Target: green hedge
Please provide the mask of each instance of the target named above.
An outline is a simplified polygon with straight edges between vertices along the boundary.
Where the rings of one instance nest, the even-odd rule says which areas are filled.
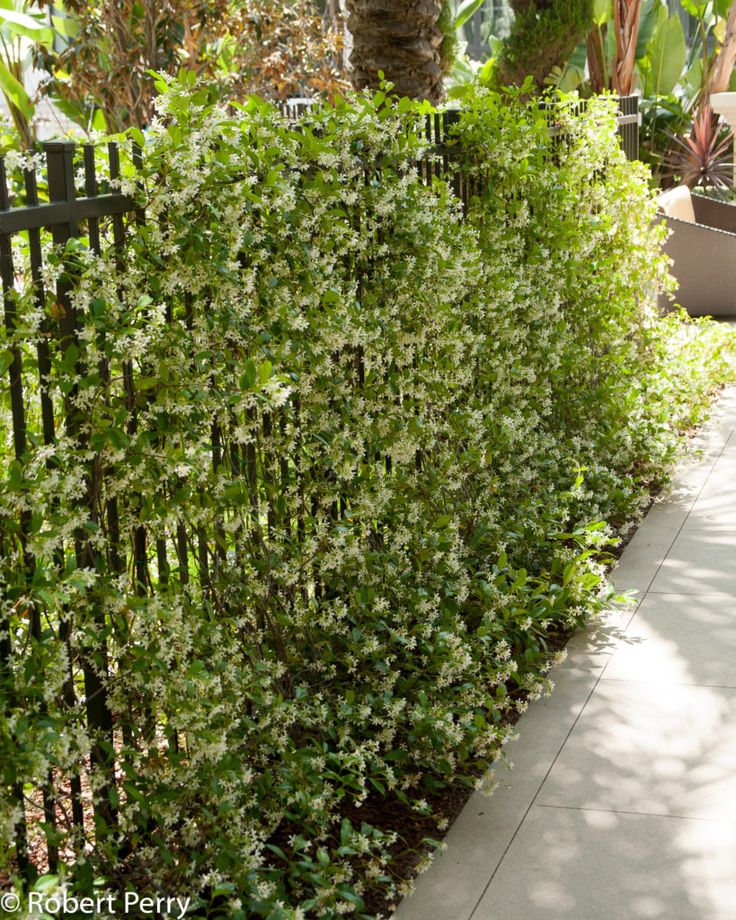
[[[581,116],[565,98],[551,103],[567,139],[552,141],[537,104],[480,90],[464,103],[457,129],[459,155],[480,189],[466,216],[446,184],[424,187],[413,165],[424,147],[422,115],[409,104],[378,94],[315,110],[296,131],[259,100],[231,111],[209,106],[205,91],[175,82],[160,99],[161,118],[146,137],[142,172],[126,160],[122,187],[146,206],[144,225],[130,224],[124,260],[113,246],[98,259],[74,243],[46,271],[71,285],[81,327],[78,343],[53,352],[50,385],[60,422],[55,445],[42,446],[38,406],[29,406],[29,451],[0,484],[2,610],[15,650],[4,673],[7,706],[0,720],[0,759],[7,805],[0,822],[9,841],[20,816],[10,793],[22,782],[32,800],[51,772],[67,813],[69,775],[106,797],[87,842],[62,819],[51,836],[67,857],[66,875],[83,891],[93,880],[171,894],[198,893],[232,918],[360,915],[366,886],[397,896],[387,848],[400,829],[361,824],[359,807],[370,795],[426,810],[425,796],[497,759],[511,732],[506,719],[548,688],[549,638],[580,623],[605,601],[604,550],[615,527],[632,520],[671,467],[681,432],[697,420],[711,390],[732,372],[723,334],[705,324],[656,315],[651,296],[664,277],[661,236],[644,167],[627,163],[617,144],[614,103],[595,100]],[[114,725],[114,743],[88,729],[82,704],[69,707],[69,668],[80,700],[83,664],[102,677]],[[41,309],[21,290],[18,327],[2,335],[32,364],[43,323],[59,309],[50,296]],[[36,566],[29,585],[16,523],[23,509],[33,510],[27,552]],[[43,636],[30,637],[27,611],[42,612]],[[10,446],[8,398],[1,414]],[[89,751],[106,756],[89,771]],[[116,782],[105,772],[114,757]]]

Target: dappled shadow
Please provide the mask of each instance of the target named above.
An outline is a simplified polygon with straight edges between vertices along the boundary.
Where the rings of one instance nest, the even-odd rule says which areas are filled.
[[[647,597],[636,613],[488,889],[472,920],[598,920],[733,920],[736,912],[736,690],[736,662],[736,601],[728,598]]]
[[[733,906],[736,901],[733,867],[736,856],[736,825],[731,824],[534,806],[486,894],[472,915],[472,920],[640,920],[733,920]]]
[[[606,679],[643,681],[692,685],[736,687],[736,599],[716,596],[695,597],[688,595],[653,594],[646,597],[631,622],[605,672]]]
[[[736,595],[736,524],[728,532],[715,532],[710,529],[683,528],[661,566],[651,586],[651,592],[662,593],[700,595],[713,594]]]

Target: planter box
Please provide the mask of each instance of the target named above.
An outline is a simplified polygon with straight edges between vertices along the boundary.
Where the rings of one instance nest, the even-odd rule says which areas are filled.
[[[700,195],[692,195],[696,224],[670,217],[665,220],[671,233],[664,249],[673,260],[672,272],[680,284],[673,301],[681,304],[691,316],[736,316],[736,206]],[[660,299],[660,308],[669,309],[673,303],[663,295]]]

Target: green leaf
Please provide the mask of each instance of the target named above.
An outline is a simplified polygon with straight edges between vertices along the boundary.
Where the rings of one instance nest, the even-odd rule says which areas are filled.
[[[246,389],[250,389],[255,386],[258,375],[255,363],[252,359],[247,359],[244,366],[244,371],[240,379],[240,386]]]
[[[613,19],[613,4],[612,0],[594,0],[593,5],[593,20],[596,25],[601,26]]]
[[[320,847],[317,851],[317,859],[321,866],[328,866],[330,862],[330,859],[327,851],[324,847]]]
[[[136,801],[141,801],[145,799],[145,795],[133,782],[123,781],[122,786],[126,793],[129,799]]]
[[[59,883],[59,876],[48,874],[42,876],[37,879],[33,886],[33,890],[44,892],[57,887]]]
[[[683,76],[682,83],[683,87],[687,90],[688,95],[692,97],[702,88],[704,77],[704,63],[702,58],[698,58]]]
[[[465,0],[460,6],[453,21],[453,29],[456,30],[462,27],[475,13],[483,4],[486,0]]]
[[[71,120],[80,125],[86,125],[88,109],[80,103],[57,95],[52,95],[51,98],[56,108],[57,108]]]
[[[587,58],[587,46],[586,42],[582,42],[576,49],[559,75],[559,79],[556,83],[559,89],[563,92],[573,92],[585,80],[585,70]]]
[[[684,10],[695,18],[698,19],[705,14],[706,11],[709,4],[709,0],[688,0],[681,0],[681,5]]]
[[[65,372],[70,373],[74,372],[80,354],[78,346],[72,342],[65,351],[62,361],[62,367]]]
[[[24,483],[23,470],[22,466],[18,460],[14,459],[10,463],[8,467],[8,481],[11,489],[16,490],[22,490]]]
[[[235,892],[235,885],[229,882],[219,882],[214,887],[212,893],[212,898],[231,895]]]
[[[53,45],[53,30],[49,27],[44,19],[38,19],[13,9],[0,8],[0,27],[5,35],[12,38],[20,36],[28,38],[38,44],[49,46]]]
[[[34,116],[35,108],[27,92],[23,86],[10,71],[4,61],[0,60],[0,89],[8,102],[15,106],[28,121]]]
[[[680,80],[686,59],[686,42],[681,22],[677,14],[673,14],[658,26],[647,52],[649,64],[645,77],[645,86],[644,91],[646,96],[669,95]]]
[[[492,79],[494,69],[496,64],[495,58],[490,58],[484,65],[478,75],[478,79],[481,85],[487,85]]]
[[[78,35],[82,27],[80,22],[73,18],[53,13],[51,19],[52,25],[55,31],[64,38],[73,38]]]
[[[648,47],[660,23],[668,18],[668,12],[664,0],[645,0],[642,7],[639,30],[637,41],[636,56],[637,62],[646,55]]]
[[[90,124],[91,130],[106,133],[108,132],[108,127],[103,110],[98,108],[95,111]]]

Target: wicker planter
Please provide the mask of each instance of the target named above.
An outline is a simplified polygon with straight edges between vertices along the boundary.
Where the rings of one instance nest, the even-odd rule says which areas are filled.
[[[672,272],[680,284],[674,302],[681,304],[691,316],[736,316],[736,206],[699,195],[692,195],[696,224],[667,216],[666,223],[672,232],[664,248],[673,261]],[[660,300],[660,307],[668,310],[673,303],[664,295]]]

